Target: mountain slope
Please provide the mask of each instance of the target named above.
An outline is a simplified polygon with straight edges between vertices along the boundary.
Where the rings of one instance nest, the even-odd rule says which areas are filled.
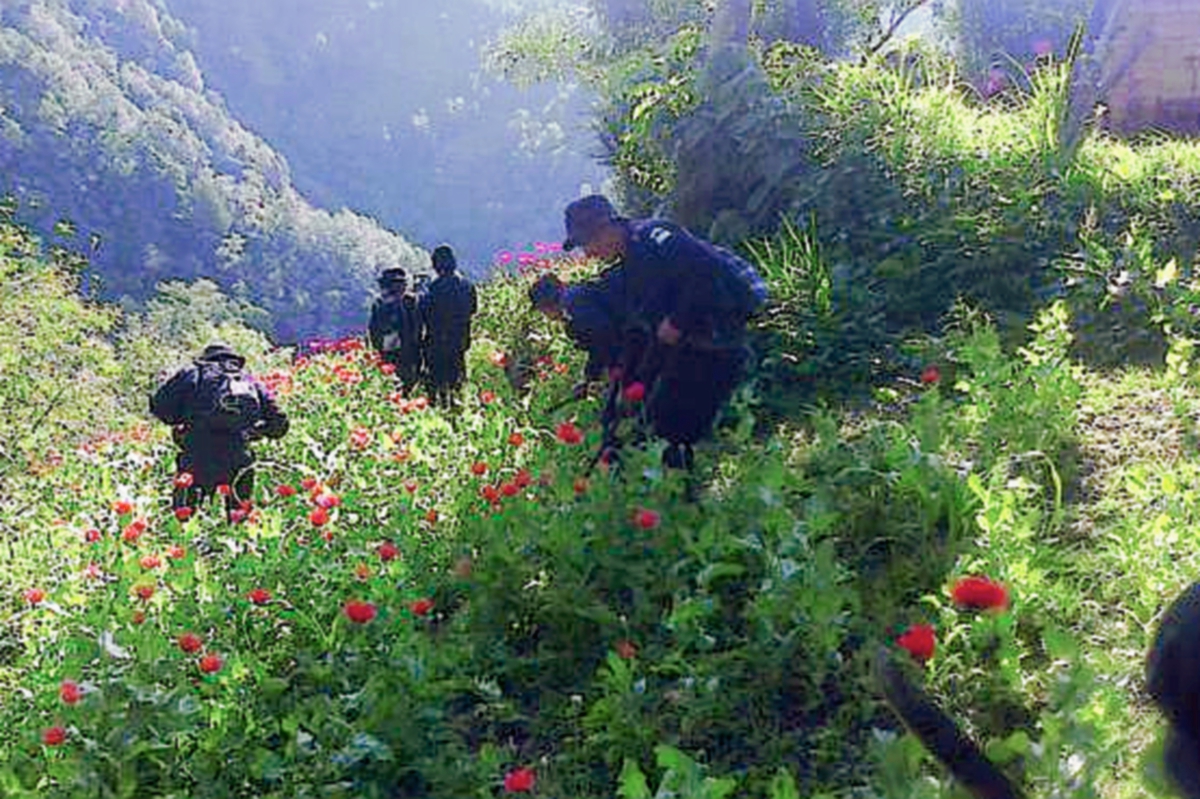
[[[285,160],[230,116],[219,96],[205,89],[192,55],[172,41],[181,28],[146,0],[92,0],[75,4],[37,0],[4,9],[0,17],[0,189],[17,195],[24,219],[45,233],[63,216],[73,221],[82,240],[99,241],[93,260],[104,296],[146,299],[163,279],[210,277],[226,289],[271,311],[277,337],[287,340],[318,333],[331,334],[361,325],[368,291],[378,270],[395,265],[424,269],[426,260],[419,250],[368,218],[345,210],[333,214],[313,207],[294,189]]]

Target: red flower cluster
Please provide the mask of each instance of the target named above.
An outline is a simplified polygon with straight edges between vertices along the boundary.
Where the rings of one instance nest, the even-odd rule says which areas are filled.
[[[193,654],[197,652],[201,649],[203,644],[201,639],[198,635],[188,632],[179,636],[177,643],[179,647],[184,653]]]
[[[271,598],[271,594],[268,590],[261,588],[256,588],[247,593],[247,598],[254,604],[260,606],[264,605],[270,602]]]
[[[573,423],[568,421],[559,424],[556,429],[556,436],[559,441],[568,445],[579,445],[583,440],[583,432]]]
[[[192,486],[194,482],[194,476],[189,472],[184,471],[177,474],[174,480],[174,484],[176,488],[188,488]]]
[[[1007,608],[1009,604],[1009,597],[1007,589],[1003,585],[981,576],[969,576],[959,580],[951,589],[951,596],[956,605],[964,608],[980,610],[1001,610]]]
[[[390,541],[386,541],[378,547],[378,554],[381,560],[385,562],[389,562],[396,559],[400,554],[397,546]]]
[[[536,782],[536,776],[534,770],[529,768],[519,768],[510,772],[505,776],[503,781],[504,789],[509,792],[528,792],[532,791]]]
[[[372,603],[364,601],[350,600],[344,606],[344,613],[351,622],[358,624],[364,624],[374,619],[377,614],[377,607]]]
[[[927,661],[934,655],[936,643],[935,632],[933,626],[926,624],[917,624],[910,627],[896,639],[897,645],[909,652],[912,657],[922,663]]]

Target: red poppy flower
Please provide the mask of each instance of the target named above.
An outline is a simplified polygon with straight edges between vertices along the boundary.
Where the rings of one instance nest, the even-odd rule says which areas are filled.
[[[503,496],[512,498],[520,492],[520,488],[513,482],[506,482],[502,484],[500,489]]]
[[[370,431],[363,427],[359,427],[350,432],[350,442],[353,447],[360,450],[365,448],[369,445],[371,437]]]
[[[83,571],[83,576],[88,579],[91,580],[99,579],[102,575],[102,571],[99,565],[95,562],[90,562]]]
[[[41,737],[43,743],[47,746],[59,746],[66,742],[67,734],[66,730],[61,726],[54,726],[44,730]]]
[[[247,596],[252,603],[256,605],[265,605],[270,601],[271,595],[268,590],[261,588],[256,588],[248,592]]]
[[[32,605],[37,605],[44,601],[46,596],[45,591],[39,588],[30,588],[23,592],[23,597],[25,601]]]
[[[489,484],[481,487],[481,495],[489,503],[494,503],[498,502],[500,495],[499,491],[496,486]]]
[[[339,496],[330,492],[323,492],[316,497],[314,502],[317,506],[326,510],[330,510],[341,505],[341,500]]]
[[[93,544],[98,542],[103,538],[101,533],[98,529],[90,528],[84,532],[84,539],[86,543]]]
[[[429,406],[429,401],[426,397],[422,396],[412,401],[412,405],[414,409],[419,411],[427,409]]]
[[[312,491],[318,484],[317,478],[307,477],[302,479],[301,484],[302,488],[306,491]]]
[[[938,366],[934,365],[929,365],[922,370],[920,377],[920,383],[927,385],[932,385],[938,383],[941,378],[940,370]]]
[[[396,368],[395,364],[389,363],[384,363],[380,365],[380,370],[383,374],[388,375],[392,375],[396,372]]]
[[[934,628],[927,624],[917,624],[910,627],[896,639],[896,644],[909,652],[912,657],[923,664],[934,656],[936,642]]]
[[[69,705],[73,705],[79,702],[83,694],[82,690],[77,682],[69,679],[64,679],[60,685],[59,695],[62,702]]]
[[[312,510],[309,515],[309,519],[312,524],[317,527],[320,527],[326,524],[329,520],[329,514],[326,509],[318,507]]]
[[[188,520],[192,516],[194,511],[191,507],[183,506],[174,509],[174,517],[181,522]]]
[[[409,480],[404,483],[404,487],[407,492],[411,494],[416,492],[418,488],[418,483],[414,480]]]
[[[176,560],[182,560],[186,555],[186,550],[180,545],[175,544],[168,547],[166,551],[166,554],[169,559]]]
[[[327,543],[331,543],[334,537],[332,531],[327,529],[321,533],[321,538]]]
[[[119,515],[127,515],[133,512],[133,504],[127,500],[116,500],[112,506],[114,511]]]
[[[477,461],[472,464],[470,468],[473,475],[478,476],[482,476],[486,474],[488,470],[488,466],[485,462]]]
[[[372,603],[364,601],[350,600],[344,606],[344,613],[349,620],[357,624],[364,624],[374,619],[377,614],[377,607]]]
[[[437,522],[438,518],[438,514],[437,510],[430,508],[425,515],[426,521],[432,524]]]
[[[951,589],[951,597],[956,604],[964,608],[985,610],[1006,608],[1009,603],[1009,597],[1007,589],[1000,584],[982,576],[969,576],[959,580]]]
[[[413,614],[419,617],[423,617],[429,614],[435,605],[433,599],[423,598],[410,603],[409,608]]]
[[[582,442],[583,436],[582,431],[575,425],[571,422],[564,422],[559,424],[556,430],[556,436],[560,442],[569,445],[576,445]]]
[[[148,584],[144,584],[136,587],[135,591],[137,595],[141,600],[146,601],[150,600],[154,595],[156,590],[154,585]]]
[[[381,560],[385,562],[389,562],[395,559],[399,556],[399,549],[395,544],[389,541],[386,541],[378,547],[378,554]]]
[[[661,521],[661,517],[659,513],[653,510],[647,509],[640,509],[635,513],[634,520],[636,526],[644,530],[651,530],[657,528]]]
[[[505,353],[498,351],[494,351],[489,357],[490,362],[495,366],[502,369],[508,365],[508,357]]]
[[[134,524],[130,524],[123,529],[122,534],[122,540],[127,543],[132,544],[136,544],[142,533],[142,528]]]
[[[296,495],[298,493],[295,487],[287,484],[281,484],[275,487],[275,492],[278,496],[286,498]]]
[[[512,792],[528,792],[532,791],[536,782],[536,776],[534,770],[529,768],[520,768],[506,774],[503,782],[505,791]]]
[[[533,478],[530,472],[526,469],[522,468],[515,474],[513,481],[516,486],[521,489],[529,487],[533,482]]]
[[[509,435],[508,442],[512,447],[518,447],[522,446],[525,440],[523,435],[519,432],[514,432]]]
[[[235,524],[239,524],[245,521],[248,516],[248,512],[241,508],[236,508],[230,512],[230,521]]]
[[[141,567],[144,569],[149,570],[157,568],[162,565],[161,559],[158,555],[150,554],[142,557],[139,562]]]
[[[174,484],[176,488],[188,488],[192,486],[194,482],[194,477],[192,473],[184,471],[186,472],[180,472],[174,479]]]
[[[146,619],[146,616],[144,612],[139,609],[132,614],[131,618],[131,622],[135,625],[140,625],[144,623]]]
[[[219,671],[223,665],[223,660],[218,654],[209,653],[200,658],[198,665],[200,670],[206,674],[213,674]]]
[[[184,653],[193,654],[199,651],[202,647],[202,641],[200,637],[193,633],[190,632],[180,635],[177,641],[178,646]]]
[[[215,490],[217,494],[227,497],[232,494],[232,488],[227,484],[223,483],[216,486]]]
[[[587,479],[583,477],[580,477],[575,479],[573,487],[574,491],[578,495],[583,495],[588,490],[589,484]]]
[[[495,401],[496,397],[495,393],[489,390],[485,390],[480,393],[479,397],[481,404],[486,406],[491,404]]]
[[[625,400],[630,403],[638,403],[642,402],[645,396],[645,387],[643,383],[639,382],[633,382],[624,388],[622,393]]]
[[[628,660],[637,656],[637,647],[633,642],[627,639],[620,639],[614,646],[614,650],[620,658]]]

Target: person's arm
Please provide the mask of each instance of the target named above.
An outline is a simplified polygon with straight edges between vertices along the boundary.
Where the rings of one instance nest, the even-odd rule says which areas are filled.
[[[257,383],[261,412],[261,416],[254,426],[256,435],[269,438],[277,439],[282,437],[289,431],[290,421],[286,413],[282,411],[271,392],[261,383]]]
[[[372,306],[368,326],[368,337],[371,347],[378,352],[381,348],[384,333],[383,328],[383,315],[381,312],[381,305],[377,300]]]
[[[151,414],[164,423],[174,426],[189,422],[187,411],[187,403],[192,394],[196,379],[195,368],[185,368],[178,371],[162,385],[150,398],[149,407]]]
[[[880,648],[872,665],[873,677],[889,706],[905,725],[938,760],[942,762],[956,779],[979,799],[1021,799],[1022,794],[1013,784],[983,753],[977,744],[960,729],[953,719],[938,707],[923,689],[908,679],[886,648]]]

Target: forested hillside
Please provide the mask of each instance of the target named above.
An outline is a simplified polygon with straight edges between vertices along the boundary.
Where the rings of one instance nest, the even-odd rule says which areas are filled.
[[[32,1],[4,5],[0,18],[0,189],[19,199],[23,218],[48,235],[64,217],[75,225],[71,246],[93,249],[91,263],[100,281],[88,280],[88,288],[99,296],[147,299],[161,280],[211,277],[230,293],[257,303],[271,312],[275,334],[283,341],[318,332],[333,333],[361,324],[367,294],[379,269],[395,265],[426,269],[426,259],[418,249],[368,218],[346,210],[332,213],[314,208],[295,188],[285,159],[231,117],[220,97],[207,89],[192,54],[184,47],[182,26],[149,0],[84,0],[80,2]]]
[[[438,2],[331,0],[169,0],[166,5],[188,29],[187,39],[208,84],[224,96],[235,116],[268,139],[292,164],[295,184],[318,206],[358,208],[431,248],[443,240],[454,244],[466,269],[482,275],[495,251],[528,241],[559,235],[561,208],[586,182],[598,187],[608,172],[591,157],[599,151],[589,117],[589,95],[568,83],[518,89],[482,72],[479,51],[513,17],[485,0],[445,0]]]

